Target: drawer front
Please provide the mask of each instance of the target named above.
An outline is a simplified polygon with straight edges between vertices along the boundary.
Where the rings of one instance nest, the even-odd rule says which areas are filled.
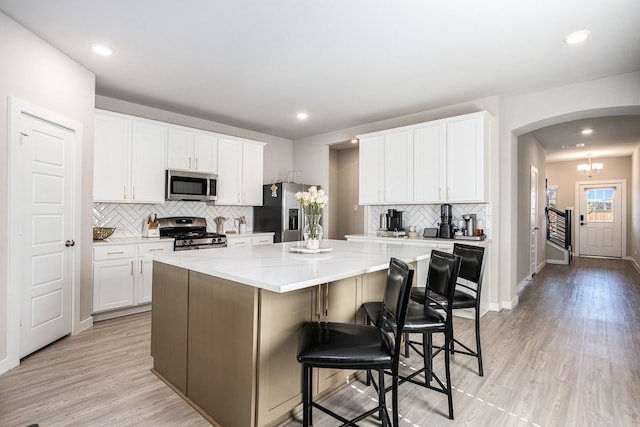
[[[252,239],[250,236],[238,237],[231,237],[227,236],[227,246],[231,247],[232,246],[251,246],[252,244]]]
[[[144,256],[147,254],[151,254],[161,252],[173,252],[174,246],[173,241],[162,241],[164,242],[159,242],[138,244],[138,256]]]
[[[273,244],[273,236],[271,235],[266,235],[264,236],[256,236],[252,237],[252,244],[255,245],[260,245]]]
[[[106,245],[94,246],[94,261],[106,260],[110,259],[131,258],[135,257],[135,245],[131,244],[132,245]]]

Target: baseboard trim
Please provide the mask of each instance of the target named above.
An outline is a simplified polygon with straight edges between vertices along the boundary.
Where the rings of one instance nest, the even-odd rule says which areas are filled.
[[[109,311],[105,312],[95,313],[93,315],[93,320],[96,322],[124,316],[146,312],[151,310],[151,303],[148,304]]]

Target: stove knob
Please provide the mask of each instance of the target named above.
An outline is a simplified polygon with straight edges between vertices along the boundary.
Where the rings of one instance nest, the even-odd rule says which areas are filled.
[[[188,244],[189,242],[189,245],[191,245],[193,244],[193,240],[189,240]]]

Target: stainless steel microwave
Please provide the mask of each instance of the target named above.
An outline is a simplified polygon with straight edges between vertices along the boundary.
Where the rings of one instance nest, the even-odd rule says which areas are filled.
[[[180,200],[203,201],[215,201],[217,198],[216,192],[217,182],[217,175],[213,174],[173,170],[166,170],[166,200]]]

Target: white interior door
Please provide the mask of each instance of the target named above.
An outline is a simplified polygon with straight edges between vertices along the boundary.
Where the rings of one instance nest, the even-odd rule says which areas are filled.
[[[537,261],[537,251],[538,233],[539,229],[538,224],[538,171],[536,167],[532,166],[530,168],[530,276],[536,275]]]
[[[599,184],[580,184],[578,192],[579,198],[579,241],[580,255],[594,256],[621,257],[623,242],[622,234],[623,218],[623,202],[622,185],[617,183],[603,183]]]
[[[20,140],[18,156],[21,160],[21,170],[14,175],[19,181],[21,208],[18,227],[21,237],[17,243],[20,247],[20,290],[21,300],[20,323],[20,358],[25,356],[51,342],[70,333],[72,328],[72,290],[73,212],[74,136],[72,131],[23,113],[20,118]]]

